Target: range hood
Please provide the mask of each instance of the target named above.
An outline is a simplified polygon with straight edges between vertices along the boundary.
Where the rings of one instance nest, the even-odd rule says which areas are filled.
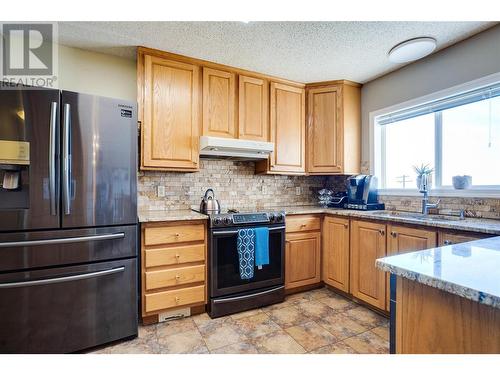
[[[200,136],[200,156],[211,157],[234,158],[250,160],[261,159],[266,159],[274,149],[274,143],[268,142],[246,140],[227,138],[223,138],[208,136]]]

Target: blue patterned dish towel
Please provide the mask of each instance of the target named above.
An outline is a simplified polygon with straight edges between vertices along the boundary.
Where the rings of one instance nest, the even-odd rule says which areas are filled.
[[[239,265],[240,275],[241,279],[249,279],[253,278],[254,274],[255,258],[255,229],[250,228],[248,229],[239,229],[237,239],[237,248],[239,259]]]

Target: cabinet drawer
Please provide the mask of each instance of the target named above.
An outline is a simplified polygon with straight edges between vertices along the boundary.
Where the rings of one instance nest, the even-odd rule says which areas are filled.
[[[205,300],[205,288],[202,284],[201,286],[192,287],[162,292],[145,294],[145,311],[149,312],[176,307],[198,303],[203,303]]]
[[[198,282],[203,282],[205,279],[205,265],[198,265],[200,266],[195,266],[175,268],[167,270],[149,271],[145,271],[145,286],[147,290],[162,288]]]
[[[187,225],[156,227],[146,227],[144,233],[145,246],[175,243],[195,241],[203,241],[205,237],[204,224],[187,224]]]
[[[151,267],[171,265],[193,262],[203,261],[205,258],[205,244],[197,244],[195,245],[181,246],[159,249],[145,249],[145,258],[144,263],[146,268]]]
[[[300,215],[298,216],[290,216],[286,218],[286,232],[296,232],[303,231],[320,230],[321,227],[320,216]]]
[[[438,232],[438,245],[443,246],[457,244],[466,242],[473,241],[488,237],[487,235],[482,235],[478,233],[471,233],[449,232]]]

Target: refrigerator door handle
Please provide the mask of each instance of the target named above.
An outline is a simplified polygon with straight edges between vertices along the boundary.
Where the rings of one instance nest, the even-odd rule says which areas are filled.
[[[49,136],[49,159],[48,163],[49,167],[49,188],[50,210],[50,214],[56,217],[57,213],[56,184],[56,164],[57,142],[57,120],[58,102],[52,102],[51,105],[50,123]]]
[[[81,280],[98,277],[104,276],[117,273],[124,272],[125,268],[124,266],[116,268],[94,272],[62,277],[46,279],[19,282],[1,283],[0,285],[0,289],[10,288],[25,287],[58,283],[65,282]]]
[[[93,241],[100,240],[119,239],[125,237],[125,233],[121,232],[120,233],[106,234],[87,236],[60,238],[40,240],[15,241],[11,242],[0,242],[0,248],[13,247],[35,246],[42,245],[59,244],[72,243]]]
[[[66,103],[64,104],[63,119],[63,172],[62,170],[63,176],[62,186],[63,198],[63,207],[65,216],[71,214],[71,197],[70,193],[71,171],[71,159],[70,148],[71,134],[70,136],[71,128],[71,109],[70,104]]]

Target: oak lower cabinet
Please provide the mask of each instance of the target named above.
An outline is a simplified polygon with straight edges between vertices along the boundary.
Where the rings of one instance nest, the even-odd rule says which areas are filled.
[[[205,283],[207,270],[206,265],[206,221],[181,221],[183,222],[146,223],[142,224],[141,265],[142,319],[149,319],[161,313],[186,307],[203,306],[206,302],[206,287]]]
[[[199,152],[200,102],[199,98],[200,84],[199,69],[197,65],[171,60],[153,55],[144,54],[139,51],[138,58],[138,85],[139,119],[141,123],[141,148],[140,167],[144,170],[187,171],[196,171],[199,167]]]
[[[462,243],[466,242],[473,241],[489,237],[488,235],[475,234],[467,233],[456,232],[444,231],[440,231],[438,234],[438,246],[444,246]]]
[[[310,174],[356,174],[360,172],[361,156],[361,102],[360,85],[356,83],[347,81],[339,81],[334,84],[322,85],[316,84],[306,86],[307,96],[307,171]]]
[[[287,216],[286,227],[285,254],[285,289],[291,289],[319,283],[321,280],[321,220],[320,216],[314,215],[297,215],[288,217]]]
[[[375,267],[375,263],[376,259],[386,256],[386,224],[356,220],[352,220],[350,237],[351,247],[350,276],[350,292],[355,297],[382,310],[386,307],[386,277],[385,273]]]
[[[284,174],[305,174],[306,170],[305,159],[305,92],[304,88],[281,83],[271,82],[270,89],[270,141],[275,144],[274,149],[269,158],[256,164],[256,173]]]
[[[349,292],[349,272],[350,250],[349,227],[349,220],[344,218],[332,217],[326,216],[323,221],[322,234],[322,281],[326,284],[336,288],[347,293]]]
[[[406,252],[417,251],[437,247],[437,235],[436,231],[420,228],[416,228],[390,224],[387,226],[388,238],[387,242],[388,246],[387,255],[392,255],[401,254]],[[386,274],[387,282],[386,310],[389,311],[390,301],[389,302],[390,280],[390,275]]]

